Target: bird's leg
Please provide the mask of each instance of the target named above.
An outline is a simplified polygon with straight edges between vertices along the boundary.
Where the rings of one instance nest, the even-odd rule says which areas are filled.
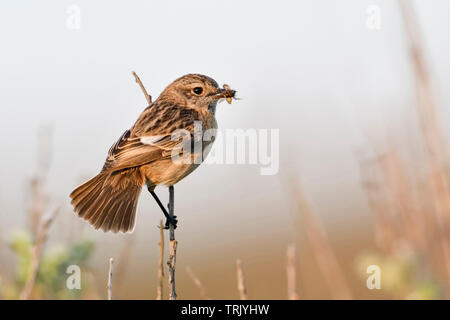
[[[148,189],[148,190],[151,194],[155,200],[162,211],[166,218],[165,229],[169,229],[170,225],[173,225],[175,230],[177,223],[176,216],[173,216],[173,212],[172,211],[172,216],[170,215],[169,214],[154,191],[149,188]]]
[[[169,216],[171,219],[170,221],[174,220],[175,222],[175,224],[170,225],[170,239],[171,241],[175,240],[175,237],[174,230],[176,227],[177,220],[175,215],[174,214],[174,188],[173,186],[169,186],[169,202],[168,206],[169,212]]]

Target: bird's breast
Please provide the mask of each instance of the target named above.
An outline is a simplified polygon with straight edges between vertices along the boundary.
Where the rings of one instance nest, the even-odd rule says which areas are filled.
[[[180,142],[179,148],[184,152],[175,152],[168,158],[155,161],[141,167],[142,172],[146,178],[148,186],[163,185],[169,186],[175,184],[195,170],[205,159],[214,142],[217,129],[217,123],[214,116],[210,113],[198,119],[201,131],[201,135],[194,135],[194,143],[189,147],[184,149]]]

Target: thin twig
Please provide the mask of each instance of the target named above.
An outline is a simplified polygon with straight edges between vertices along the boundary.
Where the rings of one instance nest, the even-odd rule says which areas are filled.
[[[169,212],[168,212],[171,219],[174,219],[174,188],[173,186],[169,186],[169,202],[168,206]],[[170,235],[170,241],[174,241],[175,239],[175,229],[173,224],[171,222],[170,224],[170,229],[169,227]]]
[[[196,287],[199,289],[200,293],[200,294],[203,299],[210,300],[207,295],[206,291],[203,285],[197,276],[193,273],[192,269],[188,266],[186,266],[186,270],[189,276],[193,281]]]
[[[160,241],[158,245],[159,245],[160,251],[158,269],[158,277],[159,281],[157,289],[157,295],[156,299],[158,300],[162,300],[163,298],[163,289],[164,269],[164,227],[163,222],[164,221],[160,220],[160,226],[159,224],[160,234]]]
[[[172,300],[176,300],[177,298],[175,282],[175,277],[176,259],[177,241],[171,239],[170,244],[169,260],[167,263],[169,271],[169,299]]]
[[[246,284],[245,277],[241,260],[238,259],[236,262],[237,270],[237,285],[241,301],[242,300],[247,300],[248,298]]]
[[[109,261],[109,268],[108,277],[107,288],[107,292],[108,300],[112,300],[112,284],[113,268],[114,258],[110,258]]]
[[[23,290],[22,291],[19,296],[21,300],[25,300],[29,299],[33,289],[39,268],[40,259],[42,250],[42,248],[48,237],[48,231],[56,216],[59,211],[59,207],[56,207],[47,218],[44,217],[43,221],[38,229],[36,239],[34,244],[31,249],[32,259],[30,267],[31,268],[28,279]]]
[[[175,239],[175,232],[173,224],[171,222],[170,227],[170,232],[169,255],[169,259],[167,263],[169,272],[169,300],[176,300],[177,298],[175,281],[176,259],[177,242]],[[170,185],[169,190],[169,215],[172,220],[174,216],[174,187]]]
[[[296,288],[296,248],[295,244],[290,244],[287,249],[287,279],[288,299],[291,300],[298,300],[299,298]]]
[[[136,81],[140,87],[147,101],[147,102],[149,106],[152,102],[152,98],[151,95],[149,95],[140,79],[138,75],[133,71],[132,72],[133,76],[134,76]]]

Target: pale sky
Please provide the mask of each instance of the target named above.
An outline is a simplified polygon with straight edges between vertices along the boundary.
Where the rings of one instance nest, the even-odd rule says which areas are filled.
[[[80,181],[80,177],[92,176],[100,170],[109,147],[136,119],[145,106],[145,101],[131,74],[132,69],[137,72],[154,98],[173,80],[186,73],[203,73],[236,89],[243,100],[219,105],[217,117],[220,128],[280,129],[281,163],[288,163],[300,170],[309,195],[318,203],[319,213],[342,225],[350,222],[364,204],[363,198],[352,202],[358,194],[358,172],[353,152],[365,144],[364,128],[383,134],[390,127],[408,129],[407,120],[413,118],[413,85],[402,26],[396,1],[329,0],[287,1],[81,1],[1,1],[0,6],[0,103],[2,114],[0,118],[2,157],[0,169],[0,223],[13,227],[23,219],[25,182],[35,171],[37,133],[40,126],[51,125],[54,129],[53,154],[48,189],[69,208],[68,194]],[[267,225],[290,214],[279,176],[260,176],[258,166],[203,166],[176,187],[180,220],[193,227],[203,221],[215,220],[227,226],[257,220],[263,215]],[[444,84],[450,83],[450,19],[450,2],[445,0],[416,1],[436,82],[443,121],[449,118],[450,95]],[[147,194],[142,193],[138,223],[155,225],[162,215]],[[381,8],[381,29],[376,31],[366,28],[366,8],[373,3]],[[81,25],[79,31],[66,28],[67,8],[76,4],[81,10]],[[335,218],[335,211],[350,214]],[[159,193],[166,197],[166,190],[160,188]]]

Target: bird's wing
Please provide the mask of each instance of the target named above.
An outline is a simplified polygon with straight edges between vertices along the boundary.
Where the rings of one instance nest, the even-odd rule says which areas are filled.
[[[180,147],[181,140],[173,138],[171,134],[138,137],[130,135],[130,130],[127,130],[110,149],[102,171],[109,170],[113,172],[125,170],[125,169],[138,167],[158,160],[170,159],[173,150]]]

